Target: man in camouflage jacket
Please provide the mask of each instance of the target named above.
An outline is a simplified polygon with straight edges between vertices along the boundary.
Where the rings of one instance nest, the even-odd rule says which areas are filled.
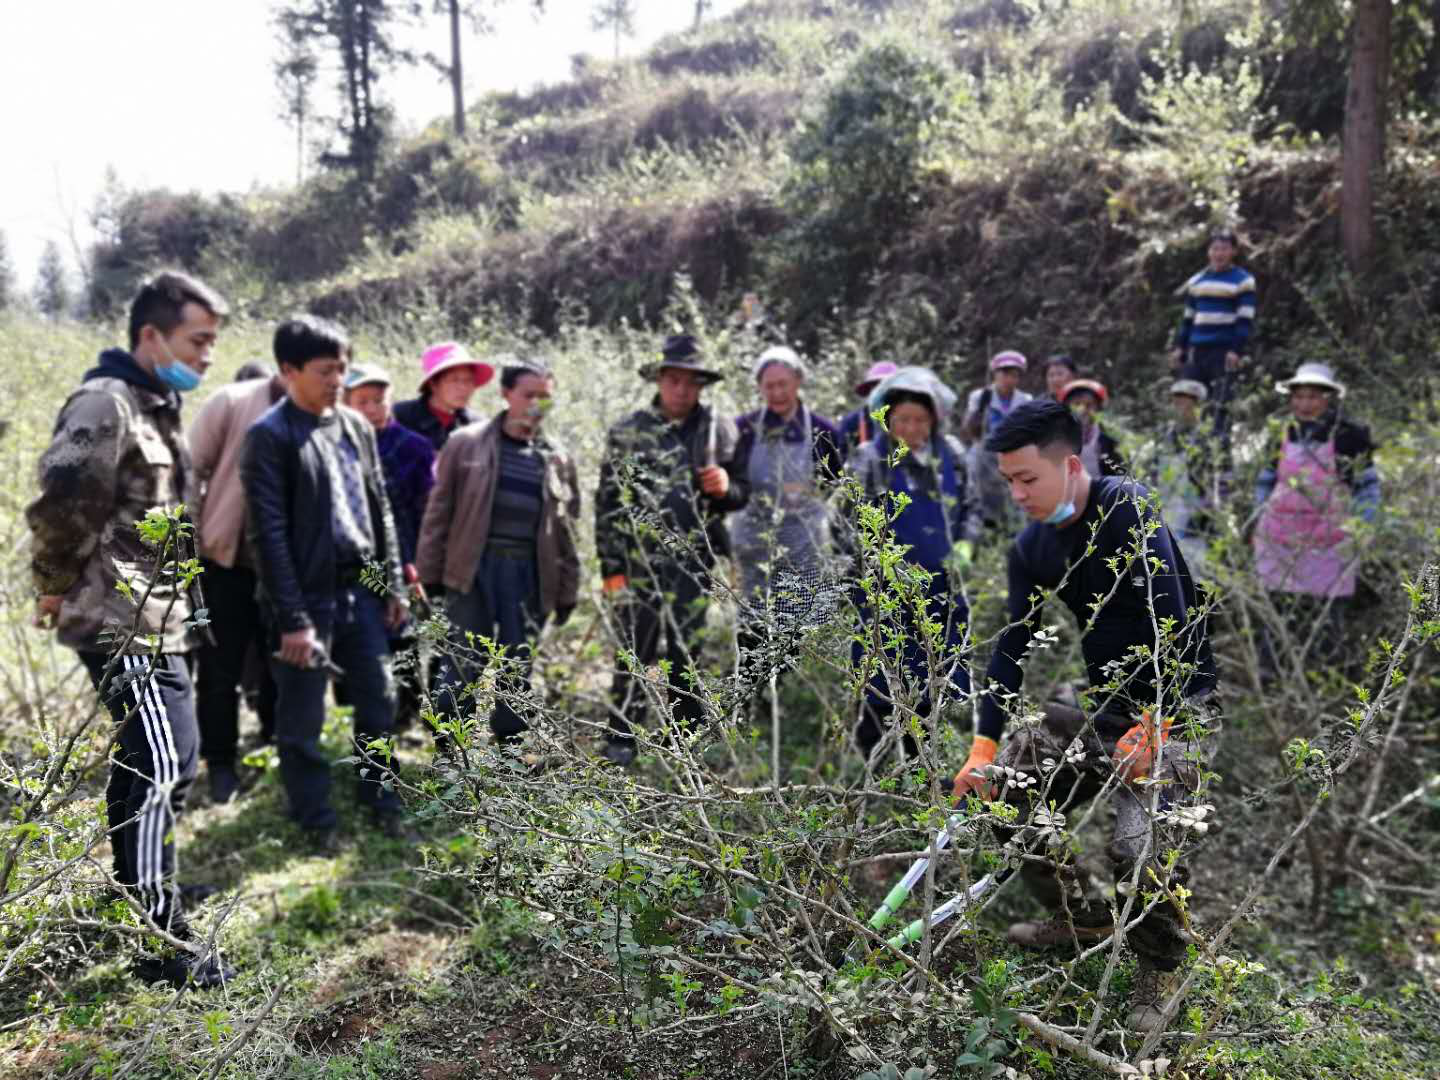
[[[192,602],[175,573],[176,564],[193,556],[193,542],[187,534],[163,553],[144,541],[135,525],[153,508],[173,510],[187,503],[191,465],[181,427],[180,393],[195,387],[206,369],[226,305],[199,281],[167,272],[145,286],[130,309],[130,350],[108,349],[62,407],[50,445],[39,462],[39,495],[25,511],[32,536],[32,573],[37,595],[37,625],[56,627],[61,641],[77,651],[118,726],[106,801],[116,880],[157,927],[182,940],[192,937],[175,888],[174,825],[196,771],[198,738],[186,654],[191,647]],[[155,974],[176,985],[216,985],[232,974],[212,957],[182,949],[156,961]]]
[[[655,382],[657,393],[650,405],[631,414],[609,430],[596,500],[596,540],[605,592],[618,600],[616,612],[623,644],[644,668],[658,661],[662,627],[667,628],[670,708],[681,723],[696,722],[704,711],[685,672],[697,662],[708,596],[708,575],[717,555],[730,552],[724,516],[746,506],[749,491],[746,462],[738,458],[739,436],[735,423],[700,402],[701,389],[722,377],[703,365],[694,337],[681,334],[666,340],[659,361],[642,369],[641,376]],[[612,682],[611,730],[604,757],[625,766],[635,758],[636,745],[631,726],[647,710],[643,685],[621,663]]]

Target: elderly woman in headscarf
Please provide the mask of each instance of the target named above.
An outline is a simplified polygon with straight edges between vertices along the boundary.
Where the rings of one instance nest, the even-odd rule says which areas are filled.
[[[1375,448],[1368,427],[1340,416],[1345,390],[1325,363],[1302,363],[1292,377],[1277,385],[1277,391],[1289,397],[1290,420],[1273,428],[1256,486],[1255,498],[1259,519],[1254,538],[1257,575],[1292,627],[1313,626],[1324,659],[1338,646],[1346,605],[1355,592],[1357,559],[1349,518],[1374,521],[1382,495],[1373,457]]]
[[[736,459],[746,461],[751,494],[747,506],[731,518],[732,545],[741,573],[746,615],[739,639],[742,688],[751,688],[791,661],[795,639],[814,620],[826,590],[825,563],[831,548],[830,510],[826,500],[844,468],[838,429],[831,420],[811,410],[800,395],[807,373],[805,362],[789,347],[775,346],[762,353],[753,366],[752,377],[765,406],[736,418],[739,440]]]
[[[898,651],[892,646],[890,628],[879,624],[872,606],[861,596],[862,631],[852,651],[855,664],[875,660],[876,648],[886,654],[869,678],[862,717],[856,732],[858,746],[868,759],[884,737],[902,688],[890,686],[884,668],[901,675],[914,694],[916,715],[927,718],[932,708],[931,659],[935,659],[957,696],[969,695],[970,683],[966,661],[958,654],[970,616],[959,579],[971,562],[983,522],[970,493],[964,450],[959,441],[944,431],[944,421],[953,408],[957,397],[928,367],[902,367],[875,387],[870,400],[871,411],[885,410],[885,428],[858,449],[847,465],[859,482],[865,500],[885,510],[895,542],[904,549],[905,566],[885,571],[873,560],[862,569],[875,597],[894,590],[891,583],[878,575],[915,579],[924,573],[926,619],[940,625],[939,655],[932,657],[912,607],[901,606],[894,614],[903,643]],[[912,754],[916,747],[907,734],[904,744]]]

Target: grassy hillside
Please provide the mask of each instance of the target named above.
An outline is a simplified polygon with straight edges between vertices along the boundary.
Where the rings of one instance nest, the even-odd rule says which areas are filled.
[[[303,303],[362,324],[411,312],[468,335],[481,320],[518,318],[552,334],[564,320],[655,323],[682,272],[704,302],[730,311],[744,292],[760,292],[793,338],[827,354],[842,342],[853,352],[917,353],[942,364],[973,363],[1002,342],[1037,354],[1066,348],[1112,378],[1151,371],[1174,314],[1167,296],[1199,260],[1207,225],[1221,219],[1240,226],[1263,290],[1262,344],[1278,369],[1328,336],[1326,322],[1359,328],[1374,319],[1337,280],[1335,143],[1343,56],[1294,44],[1281,17],[1243,2],[1117,4],[1091,0],[1055,8],[996,0],[987,3],[773,0],[662,42],[637,60],[592,64],[572,82],[529,93],[491,96],[474,107],[471,138],[457,144],[440,123],[394,152],[371,187],[324,174],[296,192],[212,206],[140,194],[101,262],[120,283],[144,267],[175,258],[209,272],[260,314]],[[1384,312],[1413,326],[1435,297],[1433,139],[1419,114],[1398,126],[1386,207]],[[880,119],[883,93],[913,94],[915,86],[857,88],[857,63],[889,46],[935,73],[928,114],[909,132]],[[826,186],[828,161],[796,158],[828,123],[831,153],[846,146],[878,167],[875,216]],[[855,143],[835,142],[835,123],[850,124]],[[1411,339],[1385,342],[1393,352],[1431,344]]]

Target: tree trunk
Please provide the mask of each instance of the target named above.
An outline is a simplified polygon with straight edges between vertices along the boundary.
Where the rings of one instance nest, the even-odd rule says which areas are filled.
[[[1383,168],[1385,148],[1385,97],[1390,64],[1390,27],[1392,15],[1392,0],[1356,0],[1353,19],[1351,59],[1343,134],[1341,220],[1345,259],[1352,274],[1362,275],[1368,271],[1374,256],[1374,207],[1376,183]]]
[[[461,19],[460,0],[449,0],[450,31],[451,41],[451,61],[449,74],[452,88],[454,115],[454,133],[458,139],[465,136],[465,114],[462,67],[461,34]]]
[[[373,176],[377,147],[374,93],[375,72],[372,54],[373,32],[370,15],[370,0],[359,0],[360,22],[358,37],[360,52],[359,61],[361,96],[364,115],[364,125],[361,146],[361,176],[368,180]]]
[[[302,98],[297,101],[295,118],[297,145],[297,177],[296,182],[298,188],[304,182],[304,162],[306,103]]]
[[[345,78],[346,97],[349,108],[350,122],[348,136],[348,148],[352,166],[361,167],[361,146],[363,138],[364,110],[362,105],[360,60],[356,14],[352,3],[341,3],[341,49]]]

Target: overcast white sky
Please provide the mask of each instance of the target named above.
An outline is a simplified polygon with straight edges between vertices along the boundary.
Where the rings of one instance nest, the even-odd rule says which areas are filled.
[[[294,133],[279,119],[280,103],[270,67],[276,50],[270,20],[274,0],[48,0],[40,3],[0,0],[0,219],[21,287],[29,289],[44,242],[55,238],[69,257],[71,224],[82,235],[108,166],[113,166],[126,187],[155,186],[209,192],[294,183]],[[491,38],[468,38],[464,65],[469,90],[525,88],[566,78],[572,53],[611,56],[612,40],[589,29],[593,0],[547,0],[547,13],[536,21],[526,0],[511,0]],[[449,89],[432,69],[419,68],[399,74],[389,86],[403,125],[412,130],[449,113]],[[686,28],[694,17],[692,0],[638,0],[638,35],[622,47],[628,52],[641,51],[663,34]],[[448,52],[448,22],[436,15],[413,44],[424,50]],[[714,15],[732,12],[741,0],[717,0]],[[324,84],[322,105],[332,109],[330,84]]]

